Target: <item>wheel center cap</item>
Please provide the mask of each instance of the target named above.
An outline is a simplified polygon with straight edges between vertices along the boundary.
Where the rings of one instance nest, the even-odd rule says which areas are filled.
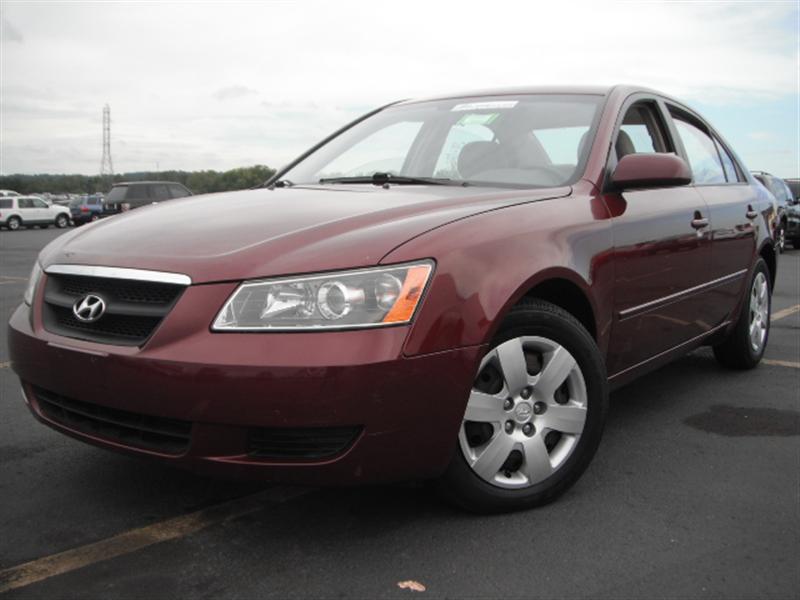
[[[514,416],[518,422],[523,423],[529,421],[533,414],[533,407],[531,403],[525,402],[519,402],[516,406],[514,410]]]

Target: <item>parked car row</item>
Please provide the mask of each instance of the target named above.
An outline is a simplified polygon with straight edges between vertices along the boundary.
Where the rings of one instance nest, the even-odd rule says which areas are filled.
[[[775,233],[776,244],[776,248],[779,252],[783,252],[786,248],[789,207],[797,202],[796,197],[786,181],[769,173],[761,171],[752,171],[754,178],[766,188],[772,195],[775,198],[777,213]]]
[[[67,206],[49,202],[37,196],[24,196],[9,190],[0,190],[0,227],[5,227],[12,231],[31,226],[47,227],[51,225],[64,228],[71,223],[77,226],[119,213],[151,204],[192,195],[191,191],[180,183],[156,181],[146,182],[125,182],[114,185],[106,197],[100,194],[82,196],[72,199]]]

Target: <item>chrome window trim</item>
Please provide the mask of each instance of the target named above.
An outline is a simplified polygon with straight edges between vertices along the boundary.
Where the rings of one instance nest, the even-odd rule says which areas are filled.
[[[43,271],[47,274],[72,275],[116,279],[164,283],[188,286],[192,284],[192,280],[188,275],[176,273],[129,268],[86,265],[55,264],[49,266]]]
[[[619,311],[619,319],[623,320],[682,299],[685,297],[731,282],[742,277],[747,273],[747,269],[744,269],[719,278],[670,295]]]

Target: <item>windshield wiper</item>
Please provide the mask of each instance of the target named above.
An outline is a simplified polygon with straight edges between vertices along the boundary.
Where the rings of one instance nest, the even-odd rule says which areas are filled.
[[[319,184],[332,183],[344,183],[365,184],[367,183],[379,186],[393,184],[451,185],[465,186],[469,183],[446,178],[417,177],[398,175],[382,172],[377,172],[370,176],[333,177],[329,178],[323,178],[319,180]]]

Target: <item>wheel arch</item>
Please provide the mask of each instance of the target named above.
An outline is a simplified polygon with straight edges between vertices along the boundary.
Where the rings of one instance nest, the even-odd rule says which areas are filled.
[[[483,341],[484,345],[492,341],[511,309],[525,299],[535,298],[549,302],[565,310],[577,319],[587,330],[596,342],[600,343],[597,322],[597,307],[592,295],[590,285],[577,273],[565,267],[552,267],[538,271],[520,285],[497,314]]]
[[[758,254],[760,258],[763,258],[767,265],[769,271],[771,288],[774,290],[777,274],[777,259],[775,250],[772,244],[768,240],[762,244]]]

